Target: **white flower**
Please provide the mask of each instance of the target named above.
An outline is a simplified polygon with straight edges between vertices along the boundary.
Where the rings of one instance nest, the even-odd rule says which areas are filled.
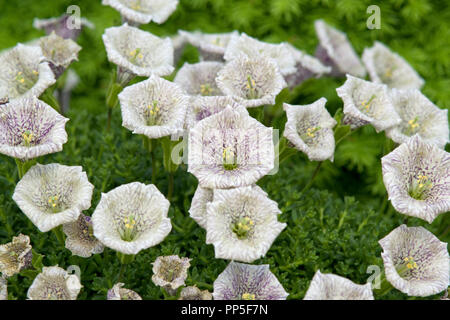
[[[41,48],[36,46],[27,46],[20,43],[12,49],[7,50],[0,55],[0,97],[8,97],[9,99],[37,97],[41,95],[46,89],[55,83],[55,77],[48,63],[43,61],[44,57]]]
[[[350,74],[357,77],[365,77],[366,71],[354,49],[348,39],[346,34],[328,25],[322,20],[316,20],[314,24],[315,30],[319,40],[319,44],[316,53],[316,57],[324,64],[332,67],[332,74],[337,76],[338,75]]]
[[[2,277],[0,277],[0,301],[3,300],[8,300],[7,282],[6,278]]]
[[[362,59],[369,73],[371,80],[378,83],[383,83],[387,85],[391,88],[406,89],[419,89],[423,86],[424,81],[413,68],[409,65],[407,61],[396,53],[393,52],[381,42],[376,41],[373,47],[369,48],[365,48],[362,57]]]
[[[136,254],[140,251],[149,248],[158,244],[168,235],[172,228],[170,220],[167,216],[170,203],[154,185],[147,185],[137,182],[122,185],[106,193],[102,193],[101,199],[92,216],[94,235],[106,246],[119,252],[126,254]]]
[[[189,286],[182,289],[180,294],[180,298],[177,300],[212,300],[212,295],[209,291],[205,290],[201,290],[195,286]]]
[[[353,129],[366,124],[371,124],[375,129],[378,132],[399,124],[401,119],[395,110],[390,98],[387,86],[382,84],[378,84],[360,79],[347,74],[347,79],[343,86],[336,89],[338,96],[344,101],[344,122],[350,124]]]
[[[199,51],[202,60],[207,61],[223,61],[224,57],[225,51],[232,37],[240,35],[237,31],[226,33],[204,33],[196,31],[195,32],[191,32],[179,30],[179,34],[184,37],[190,44],[196,47]]]
[[[296,62],[290,48],[284,43],[274,44],[263,42],[251,37],[244,33],[240,35],[233,35],[230,40],[225,52],[224,59],[228,61],[235,59],[242,55],[252,59],[256,59],[260,56],[263,55],[272,59],[275,61],[280,71],[284,75],[291,74],[296,71]]]
[[[180,58],[187,43],[187,39],[184,36],[177,33],[177,34],[174,35],[170,37],[171,41],[172,41],[172,45],[174,49],[174,64],[176,65]]]
[[[267,128],[250,116],[245,108],[241,106],[234,108],[227,106],[224,110],[201,121],[189,131],[188,171],[195,175],[199,181],[199,185],[205,188],[229,188],[250,185],[254,184],[257,180],[271,171],[274,166],[274,146],[272,132],[272,128]]]
[[[207,61],[194,64],[185,63],[179,71],[174,79],[174,82],[184,89],[189,95],[212,96],[219,96],[223,95],[218,88],[215,80],[219,71],[224,65],[223,63],[211,61]]]
[[[107,300],[142,300],[142,298],[134,291],[129,289],[123,288],[124,284],[125,283],[116,283],[112,288],[108,290],[107,295]]]
[[[370,282],[369,283],[362,285],[357,284],[346,278],[333,274],[322,274],[319,269],[315,274],[305,295],[304,300],[374,300]]]
[[[32,247],[30,244],[30,238],[26,235],[21,234],[18,236],[13,238],[12,242],[0,246],[0,271],[4,277],[10,277],[18,273],[22,270],[30,266],[32,258]]]
[[[53,266],[51,267],[43,267],[42,271],[34,280],[27,293],[27,297],[31,300],[76,300],[82,286],[77,276],[69,273],[63,269],[57,266]]]
[[[386,135],[395,142],[400,144],[406,142],[413,135],[418,134],[424,142],[433,143],[443,149],[449,141],[448,109],[441,109],[434,104],[417,89],[395,90],[394,88],[391,92],[392,103],[396,111],[403,121],[397,126],[392,127],[386,130]]]
[[[63,231],[67,237],[65,243],[66,248],[71,251],[73,255],[75,255],[86,258],[91,256],[93,254],[97,254],[103,252],[104,246],[99,240],[94,237],[93,232],[92,222],[90,217],[80,214],[77,220],[73,222],[67,223],[63,225]]]
[[[102,0],[102,4],[110,6],[120,12],[120,13],[124,20],[128,21],[135,24],[146,24],[152,21],[158,24],[163,24],[174,11],[175,11],[179,1],[177,0]]]
[[[67,166],[55,163],[46,165],[37,164],[30,169],[17,184],[13,195],[13,199],[22,211],[38,228],[41,232],[46,232],[60,225],[71,222],[76,221],[83,210],[89,209],[91,205],[91,200],[94,187],[88,180],[86,173],[82,171],[82,167],[78,166]]]
[[[447,243],[442,242],[426,229],[422,227],[408,227],[404,224],[395,229],[385,237],[379,241],[380,244],[383,249],[382,256],[384,264],[386,278],[395,288],[410,296],[419,296],[423,297],[436,294],[445,290],[449,285],[450,262],[447,247]]]
[[[398,212],[423,219],[430,223],[440,214],[450,210],[450,154],[432,144],[425,143],[417,134],[405,143],[402,144],[393,151],[381,159],[383,178],[389,198],[393,206]]]
[[[63,144],[67,142],[67,134],[65,130],[65,124],[69,119],[65,118],[47,104],[34,97],[29,99],[16,99],[5,105],[2,105],[0,109],[0,153],[4,154],[17,159],[26,160],[32,159],[44,155],[61,151],[63,147]]]
[[[35,18],[33,21],[33,27],[37,29],[41,29],[45,31],[47,35],[51,34],[54,31],[57,35],[62,37],[66,39],[70,39],[75,40],[79,35],[81,33],[82,27],[87,27],[93,30],[94,26],[88,19],[82,18],[79,20],[81,28],[74,28],[73,24],[73,20],[71,20],[71,16],[67,14],[61,15],[63,16],[46,19],[41,19]]]
[[[169,256],[158,256],[153,265],[153,273],[152,280],[156,286],[160,286],[172,292],[181,286],[183,286],[187,277],[187,271],[189,268],[191,259],[185,257],[181,258],[177,255],[171,255]]]
[[[213,285],[214,289],[213,296],[214,300],[286,300],[288,294],[275,276],[270,270],[268,265],[252,265],[234,262],[230,262],[224,271],[218,276]]]
[[[240,103],[247,107],[256,107],[269,104],[274,104],[276,97],[281,90],[287,86],[285,81],[278,68],[276,63],[271,59],[262,55],[250,58],[244,55],[240,55],[226,64],[219,72],[216,81],[219,88],[224,94],[233,97]]]
[[[119,27],[113,27],[106,29],[102,37],[107,53],[109,61],[139,76],[147,76],[156,75],[161,76],[170,74],[174,70],[173,63],[173,47],[170,38],[160,38],[150,33],[131,26],[125,24]]]
[[[192,96],[189,101],[189,108],[188,106],[185,122],[185,128],[190,129],[194,127],[197,123],[206,118],[212,115],[220,112],[224,110],[227,106],[231,106],[233,108],[238,108],[239,105],[229,96]]]
[[[245,262],[252,262],[259,258],[264,257],[275,239],[286,226],[286,224],[278,222],[277,215],[282,212],[278,209],[277,203],[271,200],[265,195],[249,186],[245,187],[226,190],[220,190],[216,189],[214,192],[214,201],[207,203],[206,228],[206,243],[214,245],[216,258],[220,258]]]
[[[287,115],[287,120],[283,134],[296,148],[305,153],[311,161],[323,161],[327,159],[333,161],[334,156],[335,144],[333,128],[337,123],[330,115],[325,107],[326,102],[326,98],[322,98],[309,105],[291,105],[284,102],[283,107]]]
[[[149,79],[127,87],[119,94],[123,122],[122,125],[136,134],[142,134],[152,139],[155,139],[180,133],[183,129],[189,98],[177,84],[152,75]]]

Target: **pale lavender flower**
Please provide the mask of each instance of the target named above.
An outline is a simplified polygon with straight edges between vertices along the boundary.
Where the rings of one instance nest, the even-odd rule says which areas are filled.
[[[373,47],[364,49],[362,59],[369,73],[371,80],[377,83],[383,83],[387,85],[391,88],[406,89],[419,89],[423,86],[424,81],[405,59],[393,52],[381,42],[376,41]]]
[[[240,35],[237,31],[226,33],[204,33],[197,31],[191,32],[179,30],[179,34],[185,38],[189,43],[197,48],[203,61],[224,61],[224,57],[225,51],[232,37]]]
[[[0,153],[4,154],[17,159],[26,160],[32,159],[44,155],[62,151],[63,144],[67,142],[67,134],[65,130],[65,124],[69,119],[65,118],[47,104],[34,97],[27,99],[15,99],[9,103],[0,107]]]
[[[405,143],[402,144],[393,151],[381,159],[383,178],[388,195],[393,207],[399,212],[403,214],[420,218],[425,220],[430,223],[440,214],[444,213],[450,210],[450,154],[443,150],[432,144],[425,143],[417,134]]]
[[[223,63],[211,61],[202,62],[193,64],[185,63],[179,71],[173,81],[179,85],[190,95],[197,96],[197,95],[204,96],[221,96],[223,95],[219,88],[218,88],[215,80],[219,71],[224,65]]]
[[[245,108],[241,106],[234,108],[227,106],[224,110],[201,121],[190,130],[189,137],[188,171],[196,176],[199,181],[199,185],[205,188],[228,188],[251,185],[255,183],[258,179],[270,172],[274,166],[274,148],[272,128],[266,127],[250,116]]]
[[[107,300],[142,300],[141,296],[134,291],[129,289],[123,288],[124,284],[125,283],[116,283],[112,288],[108,290],[107,295]]]
[[[392,127],[401,123],[401,119],[395,110],[390,97],[387,86],[360,79],[347,74],[347,79],[343,86],[336,89],[338,96],[343,100],[344,106],[343,110],[344,114],[344,123],[349,124],[354,129],[367,124],[371,124],[378,133],[388,128]]]
[[[8,300],[7,279],[3,277],[0,277],[0,301],[3,300]]]
[[[392,231],[385,237],[379,241],[380,244],[383,249],[382,256],[384,264],[386,279],[397,289],[410,296],[419,296],[423,297],[433,295],[446,290],[449,285],[450,262],[447,247],[447,243],[442,242],[430,232],[422,227],[409,227],[402,225]]]
[[[309,105],[292,105],[284,103],[283,107],[287,115],[287,120],[283,135],[299,150],[307,154],[310,161],[323,161],[327,159],[333,162],[335,146],[335,142],[333,128],[337,123],[335,119],[329,114],[325,106],[327,99],[322,98]]]
[[[30,244],[30,238],[26,235],[20,234],[16,237],[13,237],[12,241],[6,244],[0,245],[0,271],[5,278],[10,277],[16,274],[20,273],[21,270],[25,269],[31,265],[32,255],[32,247]]]
[[[33,22],[33,27],[37,29],[44,30],[47,35],[51,34],[54,31],[57,35],[66,39],[71,39],[75,41],[81,33],[83,27],[87,27],[93,30],[94,26],[88,19],[82,18],[78,21],[73,21],[71,16],[66,14],[61,15],[63,16],[46,19],[41,19],[35,18]],[[80,23],[79,27],[73,23],[78,22]]]
[[[184,257],[181,258],[177,255],[171,255],[169,256],[158,256],[153,265],[153,273],[152,280],[155,285],[162,287],[168,291],[172,296],[175,292],[175,290],[184,285],[187,277],[187,271],[189,268],[191,259]]]
[[[233,108],[238,108],[239,104],[236,103],[231,97],[227,96],[192,96],[189,100],[189,105],[187,111],[185,122],[185,128],[190,129],[194,127],[197,123],[206,118],[212,115],[220,112],[224,110],[227,106],[231,106]]]
[[[268,265],[251,265],[234,262],[230,262],[224,271],[218,276],[213,285],[214,289],[213,296],[214,300],[286,300],[288,294],[275,276],[270,270]]]
[[[256,107],[271,104],[275,104],[275,99],[279,92],[287,85],[274,60],[263,55],[251,58],[244,55],[238,55],[237,57],[226,64],[219,72],[216,81],[219,88],[224,94],[233,97],[237,101],[246,107]]]
[[[92,224],[91,217],[80,214],[77,220],[73,222],[67,223],[63,225],[63,231],[67,237],[65,243],[65,247],[73,253],[71,254],[78,256],[86,258],[91,256],[93,254],[97,254],[103,252],[104,246],[99,240],[94,237]]]
[[[201,290],[195,286],[189,286],[182,289],[180,294],[180,298],[177,300],[212,300],[212,295],[209,291],[205,290]]]
[[[371,284],[367,283],[363,285],[356,284],[349,279],[333,274],[322,274],[319,269],[315,274],[312,280],[303,300],[375,300],[372,291]]]

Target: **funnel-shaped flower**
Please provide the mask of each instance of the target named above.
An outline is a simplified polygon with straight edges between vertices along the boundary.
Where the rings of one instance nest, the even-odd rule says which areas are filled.
[[[191,259],[185,257],[181,258],[177,255],[171,255],[169,256],[158,256],[153,265],[153,273],[152,280],[155,285],[160,286],[166,289],[169,293],[173,293],[177,288],[184,285],[187,277],[187,271],[189,268]]]
[[[213,283],[214,289],[213,296],[214,300],[285,300],[288,294],[275,276],[270,270],[268,265],[252,265],[233,262],[232,261]]]
[[[8,300],[7,282],[6,278],[0,277],[0,301],[3,300]]]
[[[63,117],[50,106],[34,97],[29,99],[16,99],[0,108],[0,153],[4,154],[17,159],[26,160],[32,159],[47,154],[58,152],[62,150],[62,145],[67,142],[67,134],[65,130],[65,124],[69,119]]]
[[[396,53],[392,52],[390,49],[380,42],[376,41],[373,47],[364,49],[362,59],[369,73],[371,80],[377,83],[383,83],[387,85],[391,88],[406,89],[419,89],[423,86],[424,81],[413,68],[409,65],[407,61]]]
[[[124,284],[125,283],[116,283],[107,293],[107,300],[142,300],[142,298],[134,291],[129,289],[123,288]]]
[[[195,96],[190,98],[189,105],[187,111],[185,123],[185,127],[189,129],[193,128],[198,122],[212,115],[220,112],[224,110],[227,106],[231,106],[232,108],[236,108],[239,106],[231,97],[227,96]]]
[[[65,243],[66,248],[71,251],[73,255],[75,255],[86,258],[91,256],[93,254],[97,254],[103,252],[104,246],[99,240],[94,237],[93,232],[92,222],[90,217],[80,214],[77,221],[71,222],[63,225],[63,231],[67,237]]]
[[[74,18],[66,14],[61,15],[63,16],[46,19],[41,19],[35,18],[33,22],[33,27],[37,29],[44,30],[48,36],[54,31],[58,36],[68,39],[76,40],[80,34],[83,27],[87,27],[93,30],[94,26],[91,22],[84,18],[80,18],[79,20],[75,20]]]
[[[171,229],[171,225],[170,220],[167,215],[170,203],[154,185],[147,185],[137,182],[122,185],[102,195],[100,202],[92,215],[94,234],[104,245],[124,254],[136,254],[140,251],[156,245],[160,243],[167,236]]]
[[[178,72],[174,80],[174,82],[180,85],[189,95],[212,96],[219,96],[223,95],[218,88],[215,80],[220,69],[224,66],[223,63],[211,61],[206,61],[194,64],[185,63],[181,69]]]
[[[257,180],[271,171],[274,165],[274,146],[271,128],[266,127],[250,116],[245,108],[241,106],[234,108],[227,106],[223,111],[200,121],[189,133],[188,171],[195,175],[199,181],[199,185],[205,188],[230,188],[255,184]]]
[[[326,101],[324,97],[311,104],[307,105],[298,105],[282,104],[286,112],[288,121],[287,121],[283,135],[298,149],[306,154],[311,161],[323,161],[327,159],[333,161],[335,146],[334,134],[332,129],[337,124],[336,120],[332,118],[325,107]]]
[[[179,300],[212,300],[212,295],[209,291],[205,290],[201,290],[195,286],[190,286],[183,288],[181,291]]]
[[[32,247],[30,244],[30,237],[25,235],[21,234],[18,236],[13,238],[12,242],[0,246],[0,271],[4,277],[10,277],[20,272],[21,270],[26,268],[31,265],[32,255]]]
[[[202,60],[207,61],[224,61],[224,57],[225,51],[232,37],[240,35],[237,31],[226,33],[204,33],[196,31],[194,32],[190,32],[179,30],[179,34],[185,37],[187,41],[198,49]]]
[[[450,154],[432,144],[425,143],[417,134],[406,142],[402,144],[393,151],[381,159],[384,184],[385,184],[389,198],[393,206],[398,212],[423,219],[430,223],[440,214],[450,210]]]
[[[386,279],[397,289],[411,296],[426,296],[433,295],[446,290],[449,285],[450,262],[447,247],[447,243],[442,242],[430,232],[422,227],[408,227],[404,224],[395,229],[385,237],[379,241],[380,244],[383,249],[382,256],[384,264]]]

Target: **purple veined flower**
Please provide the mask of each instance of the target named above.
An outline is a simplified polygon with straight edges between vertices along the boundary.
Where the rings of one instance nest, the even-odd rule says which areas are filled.
[[[232,261],[213,283],[214,290],[213,295],[214,300],[286,300],[288,294],[285,290],[274,274],[270,270],[268,265],[252,265],[234,262]]]
[[[3,300],[8,300],[7,279],[3,277],[0,277],[0,301]]]
[[[372,291],[371,284],[367,283],[363,285],[356,284],[352,281],[346,278],[333,274],[322,274],[319,269],[315,274],[312,280],[303,300],[375,300]]]
[[[328,159],[332,162],[334,158],[335,142],[333,128],[337,123],[335,119],[329,114],[325,106],[327,99],[322,98],[309,105],[292,105],[285,103],[283,105],[284,110],[286,111],[287,119],[283,135],[299,150],[305,153],[311,161],[323,161]]]
[[[94,236],[102,242],[106,246],[121,253],[129,255],[135,255],[140,251],[154,246],[163,241],[166,236],[170,233],[172,227],[168,216],[169,202],[154,185],[147,185],[137,182],[122,185],[106,193],[102,193],[101,199],[92,216]]]
[[[415,135],[405,143],[402,144],[393,151],[381,159],[383,178],[388,195],[393,207],[399,212],[406,215],[419,218],[431,223],[437,216],[450,210],[450,154],[443,150],[432,144],[426,143],[417,135]]]
[[[40,30],[44,30],[47,35],[49,35],[54,31],[57,35],[66,39],[71,39],[75,41],[81,33],[83,27],[87,27],[91,29],[95,27],[93,23],[86,19],[82,17],[79,21],[80,25],[79,28],[73,25],[73,17],[66,14],[61,15],[63,16],[46,19],[41,19],[35,18],[33,22],[33,27]]]
[[[123,288],[124,284],[125,283],[116,283],[112,288],[108,290],[107,295],[107,300],[142,300],[141,296],[134,291],[129,289]]]
[[[234,108],[227,106],[223,111],[204,119],[195,125],[189,132],[188,172],[192,173],[199,181],[201,187],[214,189],[219,188],[230,188],[251,185],[272,170],[274,166],[274,156],[273,129],[266,127],[249,115],[247,110],[241,106]]]
[[[393,287],[410,296],[418,296],[423,297],[433,295],[446,290],[449,285],[450,262],[447,247],[447,243],[442,242],[430,232],[422,227],[409,227],[403,224],[392,231],[385,237],[378,242],[384,250],[381,254],[384,264],[386,279],[391,283]]]
[[[390,97],[387,86],[383,84],[379,84],[357,78],[347,74],[347,79],[343,86],[336,89],[338,96],[343,100],[344,106],[343,110],[344,114],[344,123],[348,124],[354,129],[367,124],[371,124],[375,128],[376,132],[380,132],[384,130],[397,125],[401,123],[401,119],[395,110]]]
[[[27,99],[16,99],[0,107],[0,153],[25,161],[39,157],[43,155],[59,152],[63,149],[63,144],[67,142],[67,134],[65,130],[65,124],[69,119],[65,118],[47,104],[34,97]]]
[[[387,46],[380,42],[376,41],[373,47],[369,48],[365,48],[362,56],[362,60],[368,71],[370,77],[373,82],[386,84],[389,88],[406,89],[419,89],[424,85],[424,81],[405,59],[400,56],[396,53],[391,51]]]
[[[67,166],[53,163],[45,165],[37,164],[30,169],[17,184],[12,198],[23,212],[41,232],[46,232],[63,224],[76,221],[83,210],[89,209],[91,205],[91,200],[94,187],[89,181],[86,174],[80,166]]]
[[[219,88],[217,87],[216,80],[217,75],[224,65],[223,63],[211,61],[205,61],[203,62],[193,64],[185,63],[174,78],[174,82],[184,89],[189,95],[196,96],[221,96],[223,95]]]
[[[418,134],[424,142],[433,143],[443,149],[449,141],[448,109],[441,109],[434,104],[417,89],[408,89],[402,90],[392,89],[390,93],[393,105],[395,109],[402,121],[399,125],[390,128],[386,130],[386,135],[391,138],[394,142],[401,144],[409,140],[411,136]]]
[[[123,69],[135,75],[148,77],[152,75],[162,76],[170,74],[174,71],[173,62],[173,48],[171,38],[160,38],[150,33],[131,26],[126,23],[119,27],[111,27],[106,29],[102,37],[107,52],[108,60]]]
[[[63,225],[63,231],[67,237],[65,241],[65,247],[73,253],[71,254],[82,257],[87,258],[94,254],[98,254],[103,252],[104,248],[103,244],[99,240],[94,237],[93,232],[93,228],[92,224],[91,217],[80,214],[77,220],[73,222],[67,223]]]
[[[234,31],[226,33],[203,33],[198,31],[190,32],[182,30],[179,30],[179,34],[185,38],[190,44],[196,47],[199,51],[200,56],[202,61],[217,61],[224,62],[224,57],[225,51],[232,37],[239,35],[238,31]]]
[[[27,296],[29,300],[76,300],[82,286],[78,277],[74,274],[70,274],[65,270],[57,266],[43,267],[42,272],[37,275],[29,289],[28,288]]]
[[[0,55],[0,97],[8,97],[10,100],[18,98],[30,98],[34,96],[38,97],[49,87],[55,83],[55,77],[48,63],[43,61],[44,57],[41,47],[24,45],[19,43],[13,48],[7,50]]]
[[[212,294],[207,290],[200,290],[198,287],[194,286],[189,286],[182,289],[178,300],[212,300]]]
[[[319,44],[316,50],[315,56],[325,65],[332,67],[331,75],[336,76],[341,76],[348,74],[362,78],[366,76],[366,71],[354,49],[348,39],[345,33],[330,26],[322,20],[316,20],[314,23],[316,33],[319,40]]]
[[[262,106],[262,105],[275,104],[275,99],[281,90],[287,86],[287,85],[274,60],[262,55],[251,58],[244,55],[240,55],[227,63],[219,72],[216,81],[219,88],[224,94],[232,97],[238,102],[248,108]]]
[[[119,94],[122,116],[122,125],[136,134],[142,134],[151,139],[156,139],[167,136],[174,136],[180,134],[183,130],[189,98],[179,86],[174,83],[156,76],[149,77],[149,79],[127,87]]]
[[[121,15],[123,20],[133,25],[147,24],[153,22],[160,24],[164,23],[175,10],[178,4],[179,0],[102,0],[102,4],[109,6],[117,10]]]
[[[20,271],[27,268],[31,266],[32,256],[32,247],[30,244],[30,238],[26,235],[20,234],[16,237],[13,237],[12,242],[7,243],[0,246],[0,271],[4,278],[13,276],[16,274],[20,273]]]
[[[226,61],[230,61],[243,55],[251,59],[257,59],[260,55],[273,59],[276,63],[282,75],[286,75],[294,73],[296,70],[296,62],[292,53],[292,50],[285,43],[275,44],[260,41],[251,37],[244,33],[232,36],[224,54],[224,58]]]
[[[250,263],[266,255],[272,244],[287,224],[278,222],[277,216],[281,213],[276,202],[270,199],[263,193],[250,186],[225,190],[214,189],[214,197],[213,201],[206,204],[207,209],[206,220],[206,244],[214,244],[215,254],[216,258],[232,260]]]
[[[158,256],[153,265],[153,273],[152,280],[155,285],[162,287],[166,290],[169,294],[174,295],[179,287],[184,285],[187,277],[187,272],[190,266],[191,259],[184,257],[181,258],[177,255],[171,255],[169,256]]]

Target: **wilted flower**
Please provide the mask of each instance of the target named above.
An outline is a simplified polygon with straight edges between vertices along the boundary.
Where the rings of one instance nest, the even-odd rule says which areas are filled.
[[[227,106],[224,110],[201,121],[190,130],[189,137],[188,171],[195,175],[199,181],[199,185],[205,188],[230,188],[255,184],[257,180],[271,171],[274,166],[274,147],[272,133],[272,128],[268,128],[250,116],[245,108],[241,106],[234,108]]]
[[[174,11],[175,11],[178,4],[178,0],[102,0],[102,4],[110,6],[120,12],[123,20],[127,21],[131,24],[137,25],[150,23],[152,21],[158,24],[163,24]]]
[[[179,300],[212,300],[212,295],[209,291],[205,290],[201,290],[195,286],[190,286],[183,288],[181,291]]]
[[[449,140],[448,110],[439,108],[434,104],[417,89],[398,90],[394,89],[391,92],[392,103],[396,111],[403,121],[397,126],[392,127],[386,130],[386,135],[395,142],[400,144],[405,142],[413,135],[418,134],[424,142],[437,144],[436,145],[443,149]]]
[[[376,41],[373,47],[364,49],[362,59],[369,73],[371,80],[377,83],[383,83],[387,85],[391,88],[406,89],[419,89],[423,86],[424,81],[413,68],[409,65],[407,61],[396,53],[392,52],[390,49],[380,42]]]
[[[8,300],[7,282],[6,278],[2,277],[0,277],[0,300]]]
[[[213,295],[214,300],[285,300],[288,294],[275,276],[270,270],[268,265],[252,265],[234,262],[232,261],[213,283],[214,290]]]
[[[0,270],[4,278],[5,277],[10,277],[18,273],[23,269],[27,268],[31,265],[32,255],[32,247],[30,244],[30,238],[26,235],[21,234],[18,236],[13,238],[12,242],[2,245],[0,245]]]
[[[155,76],[153,76],[146,80],[125,88],[119,95],[123,121],[122,125],[136,134],[141,134],[145,135],[149,138],[154,139],[177,134],[183,129],[189,98],[177,84]]]
[[[86,258],[91,256],[93,254],[97,254],[103,252],[104,246],[99,240],[94,237],[92,224],[91,217],[80,214],[77,220],[73,222],[67,223],[63,225],[63,231],[67,237],[65,243],[66,248],[71,251],[73,255],[75,255]]]
[[[156,286],[160,286],[166,289],[169,293],[173,295],[175,290],[181,286],[183,286],[187,277],[187,271],[190,266],[190,259],[185,257],[181,258],[177,255],[173,255],[169,256],[158,256],[153,265],[153,273],[152,280]]]
[[[322,274],[319,269],[315,274],[305,295],[304,300],[374,300],[370,282],[363,285],[356,284],[349,279],[333,274]]]
[[[317,36],[319,40],[319,44],[316,51],[316,57],[324,64],[332,67],[332,71],[331,74],[335,76],[341,76],[348,74],[358,77],[365,77],[366,71],[354,49],[348,39],[346,34],[328,25],[322,20],[316,20],[314,24]]]
[[[204,33],[196,31],[194,32],[190,32],[179,30],[179,34],[184,37],[190,44],[196,47],[199,51],[202,60],[207,61],[224,61],[224,57],[225,51],[232,37],[240,35],[237,31],[226,33]]]
[[[116,283],[112,288],[108,290],[107,295],[107,300],[142,300],[142,299],[139,294],[138,294],[134,291],[129,289],[123,288],[124,284],[125,283]]]
[[[324,97],[311,104],[307,105],[292,105],[284,103],[283,106],[287,116],[287,121],[283,135],[298,149],[306,154],[311,161],[323,161],[327,159],[333,160],[334,157],[335,143],[333,128],[337,123],[330,115],[325,107],[327,101]]]
[[[102,37],[107,52],[108,60],[131,73],[140,76],[147,76],[156,75],[161,76],[170,74],[174,70],[173,63],[173,47],[170,38],[162,39],[150,33],[131,26],[125,24],[119,27],[113,27],[106,29]]]
[[[286,226],[286,224],[278,222],[277,215],[281,213],[276,202],[275,202],[259,191],[249,186],[245,187],[226,190],[214,190],[214,200],[207,204],[206,227],[206,243],[214,245],[216,258],[220,258],[245,262],[251,262],[262,257],[266,254],[273,242],[279,234]]]
[[[296,71],[296,62],[290,48],[285,43],[275,44],[260,41],[254,38],[250,37],[247,34],[243,33],[240,35],[236,35],[232,36],[225,52],[224,59],[229,61],[243,55],[251,59],[258,59],[261,55],[273,59],[276,63],[280,71],[284,75],[291,74]]]
[[[450,210],[450,154],[443,150],[432,144],[425,143],[417,134],[409,140],[381,159],[384,184],[385,184],[389,198],[393,206],[398,212],[423,219],[430,223],[440,214]]]
[[[17,159],[26,160],[32,159],[44,155],[61,151],[63,144],[67,142],[67,134],[65,130],[65,124],[69,119],[65,118],[47,104],[34,97],[27,99],[16,99],[5,105],[1,106],[0,111],[0,153],[4,154]]]
[[[390,98],[387,86],[382,84],[378,84],[360,79],[347,74],[347,79],[343,86],[336,89],[338,96],[344,101],[344,122],[351,125],[352,130],[366,124],[371,124],[378,133],[388,128],[399,124],[401,119],[396,112]]]
[[[92,195],[94,187],[88,180],[86,173],[82,171],[82,167],[78,166],[67,166],[54,163],[45,165],[37,164],[30,169],[17,184],[12,198],[17,204],[24,214],[37,226],[40,231],[46,232],[60,225],[71,222],[76,221],[82,211],[90,208]]]
[[[383,249],[382,256],[384,264],[386,279],[397,289],[411,296],[426,296],[433,295],[446,290],[449,285],[449,254],[447,250],[447,243],[442,242],[430,232],[422,227],[408,227],[404,224],[395,229],[385,237],[379,241],[380,244]]]
[[[185,127],[189,129],[193,128],[198,122],[212,115],[220,112],[224,110],[227,106],[231,106],[232,108],[236,108],[239,106],[231,97],[227,96],[194,96],[190,98],[185,121]]]
[[[76,300],[82,286],[77,276],[69,273],[63,269],[57,266],[53,266],[51,267],[43,267],[42,272],[36,276],[27,293],[28,299],[33,300]]]
[[[80,19],[76,21],[70,15],[64,14],[62,16],[46,19],[41,19],[35,18],[33,22],[33,27],[41,30],[45,30],[46,34],[49,35],[54,31],[58,36],[68,39],[76,40],[81,32],[83,27],[87,27],[93,30],[94,26],[91,22],[84,18],[80,18]],[[79,25],[76,24],[79,23]]]
[[[40,47],[24,45],[19,43],[15,47],[0,54],[0,97],[7,97],[10,99],[36,97],[40,96],[46,89],[55,83],[55,77],[48,63],[43,61],[44,57]]]
[[[207,61],[194,64],[185,63],[179,71],[173,81],[181,86],[189,95],[212,96],[219,96],[223,95],[218,88],[215,80],[219,71],[223,67],[223,63],[211,61]]]
[[[112,190],[107,193],[103,193],[100,201],[92,216],[94,234],[104,245],[124,254],[136,254],[141,250],[151,247],[160,243],[168,234],[172,227],[170,221],[167,215],[170,203],[154,185],[147,185],[137,182],[122,185]]]
[[[256,107],[269,104],[274,104],[276,96],[287,85],[276,64],[273,60],[262,55],[252,58],[242,55],[240,55],[226,64],[219,72],[216,81],[219,88],[224,94],[234,98],[246,107]]]

